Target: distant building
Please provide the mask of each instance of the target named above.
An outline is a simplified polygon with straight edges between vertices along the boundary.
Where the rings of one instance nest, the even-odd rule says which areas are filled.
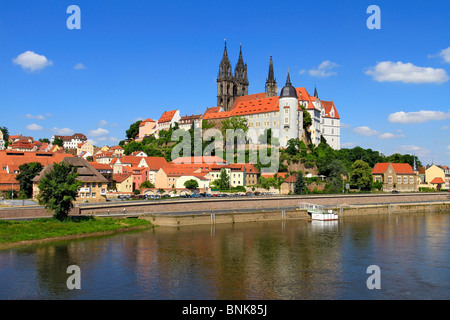
[[[60,138],[63,142],[63,147],[66,149],[77,149],[79,144],[86,142],[88,140],[86,136],[83,134],[79,133],[75,133],[75,134],[69,136],[57,135],[53,135],[50,142],[53,144],[53,143],[56,138]]]
[[[155,133],[156,125],[156,121],[149,118],[147,119],[142,121],[139,126],[139,132],[137,138],[134,140],[138,141],[142,141],[145,137],[153,135]]]
[[[410,191],[408,192],[418,191],[420,181],[420,177],[418,176],[418,172],[414,172],[410,164],[404,163],[377,163],[372,171],[374,182],[381,182],[383,187],[383,191],[387,191],[387,192],[395,190],[402,191]]]
[[[106,195],[108,180],[93,167],[89,162],[82,158],[76,157],[66,157],[60,161],[71,164],[77,168],[78,175],[77,180],[82,182],[81,186],[78,190],[78,196],[76,200],[77,201],[101,202],[106,201]],[[45,175],[53,169],[54,164],[48,164],[33,180],[33,198],[36,199],[39,192],[38,184]]]

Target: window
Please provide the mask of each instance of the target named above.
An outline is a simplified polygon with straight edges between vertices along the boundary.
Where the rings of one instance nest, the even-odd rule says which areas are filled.
[[[256,122],[255,128],[256,127],[260,127],[260,122]]]
[[[96,193],[94,193],[96,192],[92,193],[92,197],[95,198],[96,197]]]
[[[289,118],[285,118],[285,119],[284,123],[287,124],[289,124]]]
[[[394,179],[390,176],[389,178],[388,176],[388,183],[391,184],[392,184],[393,180]]]
[[[401,178],[399,175],[397,178],[397,183],[400,184],[401,182]]]
[[[288,114],[289,112],[289,108],[285,108],[284,110],[285,112],[283,113]]]
[[[274,127],[275,126],[277,125],[277,121],[275,119],[273,122]]]
[[[403,183],[406,184],[408,183],[408,178],[409,177],[405,176],[403,178]]]
[[[410,184],[413,184],[414,183],[414,179],[412,175],[409,179],[410,180]]]

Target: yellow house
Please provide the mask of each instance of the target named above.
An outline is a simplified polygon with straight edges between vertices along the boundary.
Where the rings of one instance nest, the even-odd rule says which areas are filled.
[[[92,156],[94,153],[94,146],[88,141],[78,144],[77,151],[77,155],[79,155],[83,153],[84,152],[90,153]]]
[[[431,166],[425,170],[425,184],[426,182],[428,188],[430,188],[437,189],[437,185],[436,181],[444,181],[445,184],[445,173],[444,169],[439,166],[435,165],[433,165]]]
[[[130,171],[129,173],[113,174],[113,182],[116,192],[123,193],[131,193],[133,190],[133,175]]]

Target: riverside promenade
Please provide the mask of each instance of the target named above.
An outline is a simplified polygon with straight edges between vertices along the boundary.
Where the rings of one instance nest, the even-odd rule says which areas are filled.
[[[441,193],[403,193],[395,194],[387,193],[365,194],[315,195],[287,196],[268,196],[205,198],[184,198],[143,201],[131,201],[109,202],[86,204],[76,204],[70,214],[75,216],[84,215],[122,217],[138,217],[147,219],[158,225],[176,226],[188,224],[202,224],[250,221],[290,219],[308,219],[307,213],[298,209],[299,202],[307,202],[325,206],[336,211],[341,216],[377,214],[402,212],[445,211],[450,212],[450,193],[439,192]],[[0,208],[0,219],[30,219],[52,216],[43,206],[24,206],[22,207],[6,207]]]

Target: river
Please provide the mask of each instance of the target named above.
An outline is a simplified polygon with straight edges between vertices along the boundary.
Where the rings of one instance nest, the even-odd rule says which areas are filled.
[[[102,299],[159,299],[164,300],[183,299],[269,299],[273,300],[326,299],[348,300],[450,299],[450,213],[424,213],[416,214],[375,215],[364,217],[344,217],[339,221],[327,222],[296,220],[268,222],[226,224],[211,226],[194,226],[177,228],[161,227],[150,230],[100,237],[56,242],[0,251],[0,299]],[[68,289],[67,281],[73,274],[66,269],[72,265],[79,267],[77,280],[81,289]],[[380,287],[368,289],[369,278]],[[377,266],[379,271],[371,271],[370,266]]]

